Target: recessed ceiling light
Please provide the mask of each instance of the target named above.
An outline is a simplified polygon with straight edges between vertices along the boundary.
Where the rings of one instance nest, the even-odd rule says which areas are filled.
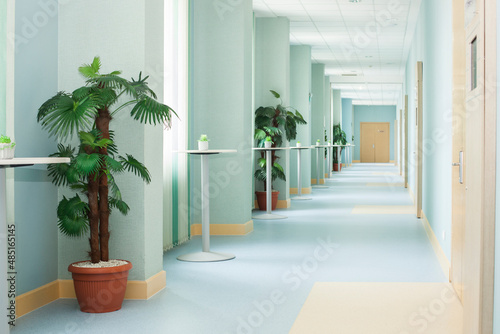
[[[360,0],[349,0],[349,2],[354,3],[358,3],[362,1]]]

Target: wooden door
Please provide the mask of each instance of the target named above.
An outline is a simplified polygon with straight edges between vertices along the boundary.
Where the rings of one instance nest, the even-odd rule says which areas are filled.
[[[360,125],[361,129],[360,133],[361,139],[361,163],[388,163],[390,160],[390,123],[386,122],[371,122],[373,123],[362,122]]]
[[[492,333],[493,317],[494,248],[495,205],[496,133],[496,81],[496,1],[474,0],[467,0],[465,10],[465,107],[466,111],[465,140],[465,216],[462,271],[463,279],[464,333]]]

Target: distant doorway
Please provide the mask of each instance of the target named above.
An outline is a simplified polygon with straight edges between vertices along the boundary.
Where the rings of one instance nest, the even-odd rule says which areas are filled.
[[[361,154],[360,159],[362,163],[390,163],[390,122],[360,122],[360,128]]]

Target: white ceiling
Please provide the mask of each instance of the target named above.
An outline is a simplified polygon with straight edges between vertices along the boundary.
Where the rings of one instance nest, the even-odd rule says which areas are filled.
[[[256,17],[287,17],[290,21],[290,44],[295,45],[310,45],[312,49],[312,62],[325,64],[325,73],[329,76],[333,88],[342,90],[342,98],[352,98],[354,104],[395,105],[400,97],[405,67],[415,28],[421,0],[360,0],[356,3],[351,0],[253,0],[253,6]]]

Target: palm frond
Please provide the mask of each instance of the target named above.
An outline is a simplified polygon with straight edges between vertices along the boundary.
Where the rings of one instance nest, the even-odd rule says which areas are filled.
[[[119,210],[123,215],[127,215],[130,209],[130,208],[127,204],[127,203],[120,199],[115,198],[113,197],[109,197],[108,201],[110,208],[115,208]]]
[[[103,163],[100,155],[97,153],[88,154],[83,152],[78,155],[75,160],[75,165],[77,170],[85,176],[88,176],[92,174],[97,173],[102,166]]]
[[[48,176],[52,178],[52,183],[57,186],[65,186],[72,183],[73,178],[70,172],[72,168],[71,163],[49,164],[47,167],[48,172]],[[72,161],[74,158],[74,149],[70,145],[66,146],[58,143],[58,152],[51,154],[50,157],[69,157]]]
[[[59,93],[47,101],[39,108],[38,117],[38,122],[41,122],[43,128],[47,130],[51,136],[55,136],[64,139],[83,129],[89,129],[92,125],[96,112],[96,102],[89,96],[82,99],[77,99],[65,93]]]
[[[104,159],[108,170],[109,170],[116,173],[121,172],[124,170],[124,165],[123,167],[122,163],[116,160],[110,156],[105,156]]]
[[[137,81],[132,78],[130,79],[132,80],[131,84],[134,88],[137,94],[137,96],[146,95],[150,96],[155,99],[157,99],[157,97],[155,93],[149,87],[147,82],[145,81],[150,77],[148,76],[142,78],[142,71],[141,73],[140,71],[139,76]]]
[[[111,191],[112,197],[118,200],[122,200],[122,196],[118,186],[117,187],[116,181],[113,175],[109,173],[107,174],[108,178],[108,184],[109,188]]]
[[[78,68],[79,72],[85,77],[89,79],[97,77],[99,75],[99,71],[101,66],[101,62],[99,57],[95,56],[91,64],[85,64]]]
[[[266,132],[261,129],[255,129],[254,139],[260,140],[264,140],[267,136]]]
[[[126,171],[132,172],[136,175],[141,177],[146,183],[150,183],[151,181],[151,177],[149,172],[146,167],[132,156],[128,154],[127,153],[126,158],[120,155],[120,161]]]
[[[141,100],[138,101],[133,108],[131,112],[131,116],[136,120],[138,120],[142,123],[155,124],[163,124],[169,127],[171,123],[172,115],[178,116],[173,109],[166,105],[159,102],[148,96],[142,96]]]
[[[88,210],[89,212],[88,204],[81,200],[81,198],[77,194],[72,198],[68,199],[65,197],[61,200],[57,208],[58,224],[60,231],[64,234],[71,237],[79,237],[84,235],[88,229]]]

